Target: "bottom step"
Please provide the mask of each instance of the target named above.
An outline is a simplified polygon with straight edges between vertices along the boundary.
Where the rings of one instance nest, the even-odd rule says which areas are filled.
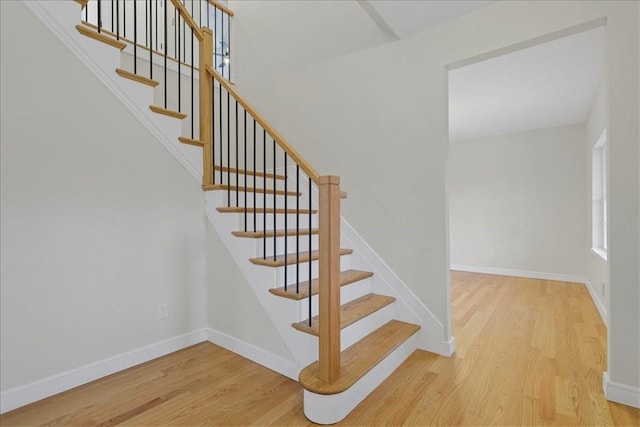
[[[305,388],[304,395],[304,412],[306,417],[312,421],[321,424],[332,424],[341,420],[345,417],[399,366],[417,347],[417,333],[421,326],[396,320],[392,320],[345,350],[341,354],[341,378],[332,384],[325,383],[319,379],[319,365],[317,361],[302,370],[299,376],[300,384]]]

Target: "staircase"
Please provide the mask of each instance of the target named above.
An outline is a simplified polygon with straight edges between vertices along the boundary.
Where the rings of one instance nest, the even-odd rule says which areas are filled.
[[[214,41],[221,37],[219,25],[230,25],[233,12],[214,1],[181,1],[149,2],[152,11],[175,18],[173,30],[164,22],[164,43],[145,45],[137,28],[127,37],[119,31],[128,29],[125,19],[115,14],[116,30],[89,23],[89,9],[101,2],[82,0],[60,2],[36,1],[29,7],[72,48],[94,71],[195,177],[202,180],[207,216],[247,280],[293,356],[304,395],[304,414],[315,423],[328,424],[340,421],[418,348],[450,354],[451,343],[441,336],[442,326],[340,217],[340,202],[348,196],[340,190],[338,176],[320,176],[300,154],[243,98],[228,79],[230,72],[222,65],[229,56],[228,50],[217,53]],[[131,15],[130,5],[116,0],[115,5]],[[218,27],[208,28],[202,23],[210,17]],[[174,53],[168,41],[172,30]],[[213,62],[220,56],[222,68]],[[178,93],[169,91],[172,84]]]

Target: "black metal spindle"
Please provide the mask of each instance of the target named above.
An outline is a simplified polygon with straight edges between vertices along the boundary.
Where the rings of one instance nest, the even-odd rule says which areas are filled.
[[[220,153],[220,167],[219,172],[220,184],[224,183],[223,182],[223,172],[222,168],[223,164],[223,147],[222,140],[223,142],[222,112],[222,102],[223,96],[222,89],[222,85],[219,85],[219,130],[220,150],[219,155]]]
[[[257,173],[256,166],[256,123],[255,119],[253,119],[253,209],[254,207],[253,214],[253,231],[256,232],[257,230],[256,224],[257,222],[256,215],[257,211],[256,202],[256,177]]]
[[[116,12],[116,18],[115,16],[116,22],[116,37],[118,41],[120,38],[119,32],[120,34],[120,23],[119,4],[119,0],[116,0],[116,8],[115,6]]]
[[[308,210],[309,208],[308,217],[308,250],[309,254],[308,271],[308,308],[309,314],[308,323],[311,328],[312,322],[312,261],[311,263],[312,255],[312,250],[311,227],[311,213],[312,207],[311,202],[312,186],[312,182],[311,178],[308,178]]]
[[[85,6],[85,22],[89,22],[89,4],[88,2]]]
[[[221,73],[224,77],[225,69],[226,71],[225,54],[225,39],[224,35],[225,29],[224,21],[225,16],[224,11],[221,10],[221,50],[220,54],[222,69],[221,68]]]
[[[244,110],[244,149],[243,153],[244,161],[244,231],[247,232],[247,112],[248,111]]]
[[[228,14],[227,16],[228,23],[227,30],[228,34],[227,35],[227,67],[227,79],[231,81],[231,58],[230,54],[231,50],[231,20]]]
[[[299,240],[299,234],[300,226],[299,222],[300,218],[299,197],[296,197],[296,293],[299,293],[299,282],[300,284],[299,275],[299,257],[300,253]],[[296,193],[299,194],[299,165],[296,164]]]
[[[273,141],[273,190],[274,190],[273,195],[273,225],[274,237],[273,242],[274,262],[276,258],[276,228],[277,230],[276,221],[276,213],[277,205],[276,198],[277,194],[276,175],[276,143],[274,138]],[[285,251],[285,260],[287,255]],[[285,199],[286,199],[286,194],[284,195]]]
[[[287,182],[287,154],[284,150],[284,174],[285,176],[284,187],[285,194],[284,203],[284,251],[285,255],[288,254],[288,213],[287,211],[288,203],[286,194],[288,189]],[[289,257],[285,256],[284,281],[284,288],[286,292],[288,283],[288,258]],[[274,210],[274,216],[275,214],[275,208]]]
[[[238,158],[239,154],[238,149],[238,102],[239,101],[235,100],[235,166],[236,172],[235,170],[236,184],[236,195],[235,199],[237,208],[239,205],[238,198],[239,198],[238,194],[239,190],[239,181]]]
[[[153,79],[153,21],[152,17],[153,13],[153,4],[152,0],[149,0],[149,43],[149,70],[150,79]]]
[[[126,38],[126,2],[123,0],[123,38]],[[134,0],[134,4],[135,4],[135,0]]]
[[[133,46],[134,58],[134,74],[137,74],[137,0],[134,0],[133,4],[133,8],[134,30],[134,42]]]
[[[98,31],[100,34],[102,27],[102,12],[101,14],[102,9],[101,0],[98,0],[97,5],[97,7]]]
[[[195,29],[191,28],[191,57],[190,62],[191,68],[190,66],[191,72],[191,108],[190,112],[191,124],[191,138],[194,139],[194,30]]]
[[[113,1],[115,0],[111,0],[111,30],[112,34],[114,30],[114,5]]]
[[[266,149],[266,130],[263,129],[263,231],[264,229],[263,238],[263,258],[266,259],[266,223],[267,205],[266,174],[266,156],[267,158]]]
[[[211,92],[212,124],[211,140],[212,146],[212,162],[213,168],[211,172],[212,174],[212,179],[214,185],[215,183],[215,178],[216,174],[215,173],[215,116],[216,118],[215,111],[215,87],[213,83],[215,81],[211,75],[210,77],[208,77],[212,79]]]
[[[177,74],[177,89],[178,97],[177,95],[178,107],[178,112],[181,112],[181,62],[182,56],[179,48],[180,44],[180,38],[179,23],[181,19],[181,11],[176,8],[176,12],[177,18],[175,23],[176,33],[176,47],[177,69],[178,69]]]
[[[167,50],[168,52],[167,45],[168,36],[167,27],[168,29],[167,22],[167,0],[164,0],[164,44],[163,48],[164,54],[164,109],[168,108],[167,101],[168,97],[167,82]]]
[[[226,126],[227,132],[227,199],[229,207],[231,205],[230,200],[231,192],[230,167],[231,163],[230,158],[230,151],[231,153],[230,146],[230,95],[228,91],[226,91],[227,95],[227,103],[226,107],[227,115],[227,128]]]
[[[157,49],[158,43],[158,30],[157,32],[158,26],[158,6],[156,2],[155,13],[155,26],[156,30],[155,35],[155,45]]]

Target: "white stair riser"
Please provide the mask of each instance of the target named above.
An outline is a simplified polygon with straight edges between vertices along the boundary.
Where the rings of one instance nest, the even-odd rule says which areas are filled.
[[[319,424],[333,424],[342,420],[363,400],[377,387],[408,357],[414,352],[417,346],[417,335],[414,335],[399,346],[351,387],[342,393],[331,395],[321,395],[304,390],[304,414],[310,420]]]
[[[296,209],[296,196],[286,196],[278,194],[274,196],[273,194],[255,193],[255,200],[254,197],[254,193],[250,191],[246,192],[242,191],[244,188],[242,184],[240,184],[238,191],[234,189],[226,190],[217,190],[223,192],[223,206],[233,206],[264,207],[273,208],[274,206],[277,208],[285,208],[285,197],[286,199],[286,209]],[[304,203],[301,199],[298,208],[301,209],[308,209],[308,203]],[[264,188],[259,183],[257,188]],[[232,180],[232,186],[237,185]]]
[[[367,279],[360,281],[341,287],[341,305],[368,294],[371,293],[371,279]],[[293,305],[298,305],[295,309],[298,314],[297,322],[308,319],[308,304],[309,306],[308,298],[299,301],[291,300]],[[318,294],[312,296],[311,302],[312,308],[312,317],[317,315],[319,311],[318,308]],[[295,287],[295,283],[291,286]]]
[[[273,213],[260,213],[246,212],[246,230],[249,231],[273,230]],[[295,214],[287,214],[287,219],[286,224],[288,229],[296,229],[296,223],[300,229],[309,229],[309,216],[306,214],[300,214],[297,219]],[[224,213],[225,216],[235,216],[234,226],[231,231],[245,231],[245,213],[240,213]],[[276,214],[276,230],[285,230],[285,214]],[[315,214],[311,216],[311,228],[318,228],[318,216]],[[254,227],[254,215],[255,217],[255,230]]]
[[[265,252],[265,245],[267,256],[273,256],[274,252],[274,239],[275,241],[275,254],[295,253],[297,248],[300,253],[306,253],[309,249],[309,240],[311,240],[311,246],[312,250],[318,250],[318,236],[314,235],[310,236],[295,236],[284,238],[286,237],[274,237],[251,239],[255,241],[256,247],[256,257],[262,257]],[[285,252],[285,239],[287,243]]]
[[[270,287],[279,287],[284,286],[285,280],[285,268],[286,270],[286,278],[288,283],[293,284],[296,282],[296,277],[300,282],[307,281],[309,277],[309,262],[303,262],[298,264],[292,264],[287,266],[275,267],[276,273],[276,282]],[[341,271],[349,269],[351,264],[350,261],[350,255],[344,255],[340,257]],[[318,260],[311,261],[311,278],[315,278],[318,277]],[[275,268],[273,267],[262,267],[265,268]]]

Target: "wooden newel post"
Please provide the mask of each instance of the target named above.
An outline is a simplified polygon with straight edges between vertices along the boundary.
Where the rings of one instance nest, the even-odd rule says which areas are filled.
[[[327,383],[334,383],[340,376],[340,288],[339,284],[340,270],[340,197],[339,176],[322,176],[319,180],[319,273],[319,357],[320,379]]]
[[[204,142],[203,155],[203,185],[214,185],[213,160],[213,138],[212,83],[213,77],[207,72],[207,65],[213,67],[213,34],[211,29],[207,28],[202,28],[203,37],[200,43],[199,52],[199,114],[200,140]]]

